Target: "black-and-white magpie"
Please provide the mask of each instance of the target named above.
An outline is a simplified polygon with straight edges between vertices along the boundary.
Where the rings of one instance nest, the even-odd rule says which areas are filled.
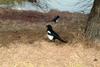
[[[55,31],[54,32],[51,25],[47,25],[46,28],[47,26],[47,31],[48,35],[47,33],[48,38],[52,41],[56,41],[54,40],[57,39],[62,42],[66,43],[67,42],[62,39],[61,38]]]
[[[56,23],[57,21],[58,23],[58,21],[60,17],[61,16],[56,15],[58,16],[56,16],[51,20]]]

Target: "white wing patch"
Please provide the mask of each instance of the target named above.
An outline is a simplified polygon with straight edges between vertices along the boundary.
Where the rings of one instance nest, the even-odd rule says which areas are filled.
[[[50,40],[53,40],[54,37],[50,35],[47,35]]]
[[[50,34],[52,33],[50,31],[46,31]]]
[[[55,21],[58,22],[60,20],[58,19]]]

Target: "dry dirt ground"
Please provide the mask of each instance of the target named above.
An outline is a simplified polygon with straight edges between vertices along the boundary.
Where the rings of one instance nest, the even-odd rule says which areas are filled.
[[[100,51],[95,50],[97,49],[91,48],[86,49],[82,47],[80,43],[76,43],[77,47],[75,46],[71,46],[67,44],[65,44],[61,45],[61,44],[57,46],[57,45],[54,44],[56,43],[52,43],[44,41],[37,41],[32,44],[27,44],[19,43],[11,44],[9,48],[10,49],[4,48],[6,47],[1,47],[0,50],[0,67],[100,67]]]
[[[61,13],[57,12],[52,12],[47,14],[43,14],[34,12],[30,12],[18,11],[6,9],[0,9],[0,67],[100,67],[100,51],[99,42],[97,46],[92,46],[96,44],[89,45],[85,43],[84,35],[83,33],[87,16],[82,14]],[[54,27],[53,28],[63,39],[68,41],[68,43],[62,43],[58,41],[54,42],[50,42],[47,38],[45,25],[50,24]],[[52,22],[49,22],[50,18],[51,20],[53,16],[57,15],[58,13],[61,17],[60,21],[56,24]]]

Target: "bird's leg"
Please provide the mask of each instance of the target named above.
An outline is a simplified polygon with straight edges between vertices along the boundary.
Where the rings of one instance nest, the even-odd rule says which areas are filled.
[[[55,39],[53,39],[53,42],[55,42]]]

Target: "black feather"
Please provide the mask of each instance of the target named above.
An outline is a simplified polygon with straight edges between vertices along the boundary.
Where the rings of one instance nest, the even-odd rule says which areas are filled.
[[[57,33],[53,30],[51,25],[47,25],[47,31],[48,31],[52,32],[47,34],[50,35],[54,36],[53,40],[57,39],[62,42],[66,43],[67,42],[62,39],[61,38]]]

